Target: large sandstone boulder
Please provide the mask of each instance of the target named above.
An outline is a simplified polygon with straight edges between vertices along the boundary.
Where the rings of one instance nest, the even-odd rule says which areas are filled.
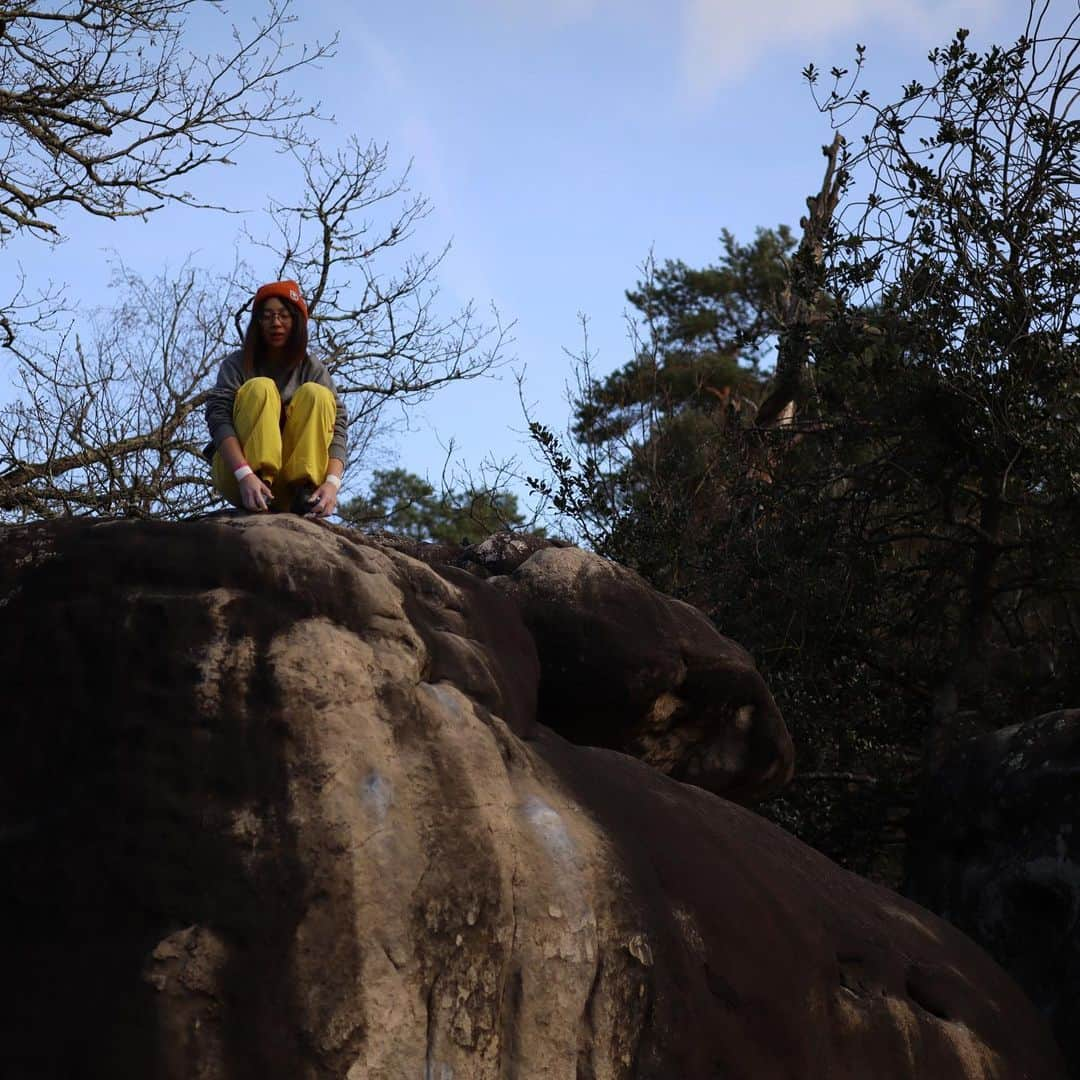
[[[2,944],[9,990],[0,1041],[4,1077],[217,1078],[506,1080],[510,1078],[822,1078],[1055,1078],[1063,1075],[1055,1047],[1028,1001],[985,954],[940,919],[841,870],[749,811],[611,750],[575,747],[534,719],[539,663],[512,586],[437,567],[317,524],[288,517],[225,517],[185,523],[59,523],[0,532],[0,607],[6,743],[0,769]]]
[[[973,739],[954,748],[932,777],[912,823],[908,878],[905,891],[970,934],[1008,970],[1050,1020],[1075,1077],[1080,1075],[1080,710],[1062,710]]]

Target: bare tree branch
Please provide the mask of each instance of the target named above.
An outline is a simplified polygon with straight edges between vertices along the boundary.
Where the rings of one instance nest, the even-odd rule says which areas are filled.
[[[823,261],[826,241],[843,187],[844,171],[840,158],[844,147],[844,138],[838,131],[831,144],[822,148],[827,164],[820,192],[806,199],[808,213],[801,220],[803,235],[784,286],[776,300],[776,317],[780,335],[774,378],[765,399],[758,408],[754,423],[759,428],[793,424],[798,409],[813,392],[813,379],[808,363],[811,351],[812,324],[822,302]]]
[[[91,214],[111,218],[147,214],[168,202],[207,205],[182,185],[190,174],[212,164],[229,164],[229,156],[249,137],[267,137],[291,147],[309,142],[301,124],[318,111],[283,88],[282,80],[299,68],[330,56],[334,43],[294,48],[287,41],[292,18],[289,0],[271,0],[263,16],[244,31],[232,26],[228,47],[212,55],[196,55],[184,47],[185,21],[212,5],[200,0],[44,0],[37,4],[0,0],[0,242],[20,231],[52,239],[59,238],[58,214],[72,204]]]

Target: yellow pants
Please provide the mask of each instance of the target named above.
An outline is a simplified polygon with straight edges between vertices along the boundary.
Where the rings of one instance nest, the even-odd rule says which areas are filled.
[[[325,482],[336,415],[336,401],[332,391],[316,383],[306,382],[299,387],[285,410],[285,421],[281,425],[281,398],[274,380],[267,377],[256,377],[245,382],[236,393],[233,411],[233,423],[248,463],[273,490],[275,508],[286,509],[296,488],[306,482],[316,487]],[[242,506],[238,483],[217,450],[213,458],[212,472],[214,487],[235,506]]]

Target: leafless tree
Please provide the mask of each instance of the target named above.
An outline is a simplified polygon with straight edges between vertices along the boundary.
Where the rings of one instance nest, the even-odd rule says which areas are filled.
[[[214,164],[226,164],[249,137],[269,140],[282,147],[297,147],[310,141],[307,122],[316,116],[317,106],[304,103],[287,88],[289,74],[331,55],[333,44],[296,47],[287,40],[294,20],[287,0],[269,0],[266,9],[243,30],[225,24],[220,48],[199,54],[186,47],[192,20],[225,18],[213,0],[0,0],[0,248],[18,234],[58,242],[64,210],[74,208],[98,217],[144,216],[171,202],[194,206],[208,205],[189,187],[195,174]],[[58,295],[52,288],[39,292],[29,283],[22,282],[0,299],[0,348],[25,360],[18,334],[21,328],[41,329],[56,311]]]
[[[0,242],[21,231],[47,238],[59,236],[58,214],[68,205],[107,218],[146,214],[168,203],[203,204],[185,185],[193,173],[215,163],[225,163],[247,137],[262,137],[292,145],[306,141],[302,123],[316,112],[284,87],[283,77],[328,55],[332,46],[290,47],[286,37],[293,21],[287,0],[270,0],[265,12],[245,32],[233,26],[227,46],[214,54],[198,55],[185,47],[185,21],[218,6],[206,0],[0,0]]]
[[[508,331],[497,320],[483,324],[472,307],[446,315],[434,284],[441,257],[410,254],[415,225],[429,212],[426,201],[409,193],[405,176],[389,176],[386,148],[353,143],[336,156],[315,149],[297,159],[303,176],[301,198],[272,207],[270,235],[259,241],[260,273],[240,264],[226,275],[211,275],[190,266],[146,280],[118,266],[115,284],[118,306],[95,315],[85,333],[49,334],[41,344],[25,350],[19,366],[19,398],[0,412],[0,511],[10,520],[71,514],[180,517],[205,510],[216,501],[200,451],[207,438],[201,408],[223,354],[237,347],[254,287],[274,275],[299,280],[312,309],[312,349],[325,356],[350,410],[351,458],[357,461],[389,420],[388,407],[419,402],[447,383],[479,377],[501,361]]]
[[[209,274],[191,265],[144,280],[118,262],[114,284],[118,305],[66,330],[59,295],[21,280],[0,302],[0,344],[17,361],[15,402],[0,412],[0,509],[9,519],[79,513],[181,516],[214,503],[199,450],[205,438],[201,410],[221,357],[239,343],[234,331],[256,284],[274,275],[298,279],[314,313],[312,346],[325,356],[350,407],[353,456],[361,456],[388,421],[387,405],[415,403],[448,382],[476,377],[497,361],[506,336],[502,326],[483,326],[472,308],[446,315],[434,283],[441,256],[411,254],[414,229],[428,211],[426,201],[407,192],[406,176],[389,177],[386,148],[352,142],[338,155],[320,151],[308,123],[318,110],[288,90],[288,75],[330,55],[334,45],[293,46],[289,0],[273,0],[246,29],[233,28],[226,47],[201,55],[188,49],[192,21],[221,14],[214,0],[0,0],[0,246],[17,234],[59,242],[62,211],[69,206],[105,218],[147,214],[171,202],[204,209],[211,204],[188,187],[195,172],[229,162],[245,139],[262,137],[293,153],[302,175],[300,198],[271,207],[270,235],[256,242],[262,256],[258,273],[240,263],[229,274]]]
[[[472,379],[488,372],[501,354],[509,333],[493,310],[491,322],[484,322],[471,302],[458,312],[446,313],[440,301],[436,275],[448,248],[436,254],[414,252],[415,229],[430,212],[430,203],[408,189],[408,172],[391,174],[387,147],[353,140],[333,156],[314,148],[300,163],[303,177],[302,198],[294,204],[273,204],[271,236],[259,241],[276,273],[302,282],[314,317],[312,345],[325,360],[347,402],[352,420],[350,435],[353,455],[362,454],[380,428],[388,405],[413,406],[449,383]],[[394,273],[385,273],[386,261],[401,255]]]
[[[172,516],[207,508],[212,500],[197,453],[202,430],[200,410],[215,362],[227,349],[230,335],[229,298],[236,290],[236,275],[215,278],[189,266],[145,281],[119,264],[112,283],[120,301],[114,308],[94,314],[80,337],[71,331],[50,338],[40,348],[26,350],[18,369],[16,401],[0,411],[0,508],[9,520],[93,513]]]

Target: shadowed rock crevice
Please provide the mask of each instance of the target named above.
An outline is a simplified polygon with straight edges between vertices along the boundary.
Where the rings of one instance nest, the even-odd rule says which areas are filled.
[[[521,970],[518,966],[511,965],[505,974],[500,1005],[501,1026],[500,1039],[500,1061],[499,1080],[515,1080],[518,1076],[517,1062],[519,1054],[518,1041],[519,1022],[523,1003],[523,982]]]
[[[916,965],[911,968],[907,974],[905,988],[908,997],[932,1016],[944,1021],[952,1019],[949,1008],[945,1002],[947,994],[943,987],[937,984],[933,973]]]

